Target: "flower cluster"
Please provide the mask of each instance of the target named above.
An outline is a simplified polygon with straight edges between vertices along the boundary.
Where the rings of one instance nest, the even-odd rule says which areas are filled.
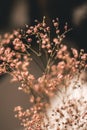
[[[67,100],[62,102],[62,105],[60,105],[56,107],[52,111],[48,117],[49,117],[48,120],[49,121],[48,125],[46,121],[46,125],[48,129],[49,130],[70,130],[68,129],[75,130],[86,130],[87,126],[87,100],[86,100],[83,98],[79,100],[73,99],[68,99],[68,98],[67,96]]]
[[[27,110],[23,110],[20,106],[16,107],[15,110],[17,113],[16,117],[22,122],[21,125],[22,125],[28,130],[44,130],[45,128],[45,123],[43,119],[43,118],[47,117],[46,113],[46,109],[51,106],[50,105],[50,98],[51,98],[55,95],[57,91],[61,91],[63,87],[67,88],[75,75],[80,75],[80,74],[83,70],[86,71],[87,67],[87,54],[82,50],[79,51],[74,48],[72,48],[69,50],[67,45],[62,44],[62,40],[64,39],[65,35],[71,29],[68,29],[67,24],[68,23],[65,24],[64,29],[64,33],[61,34],[61,32],[59,28],[59,19],[53,20],[53,27],[55,31],[55,36],[50,37],[52,36],[51,31],[52,31],[45,21],[45,16],[40,24],[37,20],[35,26],[31,26],[25,25],[26,26],[22,29],[15,31],[11,34],[5,34],[2,36],[0,36],[0,74],[4,73],[8,73],[13,76],[12,81],[19,81],[20,85],[18,89],[23,91],[28,94],[29,94],[29,102],[30,106]],[[42,58],[44,54],[45,62],[45,68],[43,71],[41,76],[37,78],[29,71],[29,67],[33,59],[32,57],[32,53],[36,56]],[[70,111],[74,111],[71,109],[76,109],[77,105],[76,107],[74,103],[70,106]],[[70,105],[71,101],[67,101],[68,103],[64,105],[64,110]],[[67,120],[64,125],[66,128],[66,123],[69,123],[70,120],[67,117]],[[77,119],[73,122],[76,123],[80,115],[79,114],[78,117],[72,117]],[[58,112],[60,112],[62,108],[58,108]],[[63,116],[63,112],[60,116],[64,117]],[[46,126],[46,130],[48,129]],[[61,90],[60,88],[61,85]]]

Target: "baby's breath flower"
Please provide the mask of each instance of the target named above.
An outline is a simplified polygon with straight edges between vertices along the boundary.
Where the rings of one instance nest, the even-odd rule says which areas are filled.
[[[47,111],[51,106],[51,99],[55,99],[54,98],[56,94],[58,97],[58,101],[57,101],[55,97],[56,104],[58,102],[60,96],[63,97],[63,94],[60,95],[59,92],[61,93],[65,90],[66,91],[69,87],[75,76],[77,76],[78,77],[74,84],[74,89],[79,87],[78,83],[81,78],[81,74],[84,70],[85,73],[87,69],[87,54],[82,49],[80,52],[76,49],[75,48],[71,48],[71,53],[68,49],[68,45],[66,45],[62,44],[62,40],[65,38],[65,34],[69,31],[68,30],[67,22],[64,27],[65,32],[62,35],[60,29],[58,17],[56,20],[53,20],[53,27],[55,30],[55,36],[51,38],[51,28],[47,25],[45,21],[45,17],[44,17],[42,22],[37,22],[36,25],[32,26],[25,25],[25,28],[20,30],[14,30],[13,33],[6,33],[2,36],[0,36],[0,75],[3,73],[7,73],[11,75],[12,75],[12,81],[16,81],[20,83],[20,85],[18,89],[28,94],[29,98],[29,108],[25,110],[20,106],[16,107],[14,110],[16,113],[15,117],[16,117],[21,121],[21,125],[27,130],[50,130],[50,129],[54,130],[55,122],[56,124],[56,128],[55,130],[86,130],[87,126],[87,114],[86,110],[87,106],[87,100],[81,99],[80,100],[74,99],[72,100],[67,97],[66,92],[64,97],[64,101],[61,101],[53,111],[52,115],[48,116]],[[42,70],[42,75],[37,78],[29,69],[32,61],[34,60],[34,59],[32,55],[32,52],[35,57],[42,59],[44,58],[45,63],[41,64],[41,66],[40,67],[36,60],[36,62],[41,70]],[[53,118],[53,116],[56,118],[51,122],[50,121],[49,117]],[[54,115],[58,115],[55,117]],[[83,81],[86,81],[86,77],[85,80]],[[72,84],[71,87],[72,89]]]

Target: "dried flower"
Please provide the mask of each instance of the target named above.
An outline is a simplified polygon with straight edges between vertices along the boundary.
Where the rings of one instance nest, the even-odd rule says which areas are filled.
[[[68,46],[62,44],[62,40],[63,40],[68,30],[67,27],[67,22],[64,28],[65,30],[64,34],[59,33],[61,32],[59,28],[59,19],[53,20],[53,26],[55,29],[56,34],[52,40],[51,35],[51,31],[50,27],[48,27],[45,21],[45,17],[44,16],[42,23],[37,22],[35,26],[30,26],[30,28],[27,24],[24,29],[19,30],[15,30],[12,34],[8,33],[7,33],[2,36],[0,36],[0,74],[4,73],[8,73],[13,76],[12,81],[16,81],[20,83],[20,85],[18,89],[28,94],[29,96],[29,102],[30,106],[29,108],[25,110],[19,106],[15,108],[14,112],[17,112],[16,117],[21,121],[21,125],[25,127],[26,130],[49,130],[54,128],[54,123],[50,124],[48,114],[47,116],[47,111],[50,106],[51,106],[50,101],[57,93],[63,91],[65,87],[65,91],[68,87],[69,89],[70,84],[73,80],[75,76],[79,76],[74,86],[76,87],[78,80],[79,82],[80,75],[83,70],[86,71],[87,67],[87,54],[82,51],[82,49],[79,53],[75,48],[71,48],[71,52],[69,51],[68,50]],[[81,100],[79,101],[75,99],[76,100],[71,100],[67,98],[66,94],[64,98],[67,100],[65,101],[60,103],[62,103],[61,107],[59,106],[53,110],[55,112],[51,115],[57,114],[55,121],[57,124],[56,130],[66,130],[71,129],[80,130],[80,128],[84,128],[84,130],[87,128],[86,119],[87,121],[87,113],[86,111],[87,101]],[[40,69],[42,69],[42,66],[45,66],[45,68],[42,72],[42,75],[36,79],[35,75],[31,74],[29,70],[30,65],[33,59],[32,54],[32,53],[36,56],[42,58],[44,53],[44,59],[46,59],[45,65],[42,65]],[[83,106],[83,110],[79,110],[79,106]],[[36,48],[32,47],[35,43]],[[68,117],[65,116],[68,115]],[[79,123],[79,125],[76,124]]]

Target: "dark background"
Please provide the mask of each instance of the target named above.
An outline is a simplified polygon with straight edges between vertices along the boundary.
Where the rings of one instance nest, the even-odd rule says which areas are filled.
[[[38,1],[34,0],[0,0],[0,30],[1,34],[3,32],[10,31],[10,30],[23,25],[26,22],[27,24],[32,25],[34,24],[34,20],[37,19],[41,21],[43,16],[45,15],[47,18],[48,24],[51,25],[51,20],[57,17],[59,18],[62,27],[66,21],[67,21],[70,26],[73,27],[73,30],[76,30],[70,34],[70,38],[72,42],[76,42],[74,43],[81,48],[83,48],[87,47],[86,43],[87,25],[87,14],[86,12],[85,17],[79,24],[77,26],[75,22],[73,22],[73,17],[72,19],[73,12],[74,10],[79,7],[83,10],[82,5],[87,5],[87,0],[36,0]],[[16,20],[18,21],[12,21],[11,17],[13,14],[13,10],[16,10],[17,8],[16,3],[20,2],[18,6],[20,6],[22,2],[26,3],[27,7],[27,15],[24,17],[24,15],[21,10],[20,15],[22,18],[23,19],[25,19],[26,16],[27,18],[27,20],[25,20],[25,22],[22,22],[22,21],[20,18]],[[19,9],[17,13],[17,10],[15,14],[16,16],[20,9]],[[85,16],[81,16],[82,17],[84,17]],[[86,11],[87,13],[87,9]],[[15,20],[15,17],[14,18]],[[14,23],[16,24],[13,24]]]
[[[34,24],[34,21],[35,19],[42,20],[43,16],[45,15],[47,18],[48,24],[51,25],[51,20],[57,17],[60,19],[60,22],[62,26],[63,26],[66,21],[68,22],[69,26],[73,27],[73,30],[67,34],[65,39],[64,42],[65,44],[66,42],[70,44],[70,46],[75,46],[79,48],[84,48],[86,52],[87,48],[87,14],[85,14],[85,19],[84,17],[80,23],[78,20],[79,24],[77,24],[74,22],[73,21],[72,15],[74,10],[83,5],[87,5],[87,0],[18,0],[0,0],[0,33],[13,30],[15,28],[22,26],[22,20],[21,22],[19,18],[18,20],[19,24],[18,24],[14,21],[15,25],[11,20],[11,16],[12,16],[13,9],[16,10],[16,2],[19,2],[19,7],[22,2],[25,2],[28,8],[27,9],[27,19],[26,23],[30,25]],[[10,83],[10,78],[12,77],[6,76],[1,76],[0,79],[0,130],[22,130],[22,129],[19,124],[18,120],[14,118],[13,108],[18,105],[21,105],[26,107],[29,105],[25,103],[28,101],[26,100],[28,100],[26,95],[21,92],[18,92],[17,89],[18,84],[14,84]],[[31,70],[37,73],[39,72],[38,68],[34,68]],[[83,9],[82,7],[81,10]],[[21,13],[20,15],[22,15]],[[24,15],[23,17],[25,17]]]

